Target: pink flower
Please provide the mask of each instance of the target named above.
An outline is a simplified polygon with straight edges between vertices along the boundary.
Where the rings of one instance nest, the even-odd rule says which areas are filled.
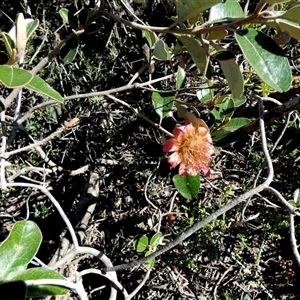
[[[179,174],[180,176],[188,174],[195,177],[201,171],[208,177],[210,177],[210,171],[209,167],[211,163],[211,157],[214,153],[214,149],[213,147],[209,129],[204,121],[198,118],[194,115],[190,113],[185,114],[186,125],[175,127],[173,131],[174,137],[165,141],[163,148],[163,152],[174,152],[168,156],[168,161],[172,168],[176,168],[180,163]]]

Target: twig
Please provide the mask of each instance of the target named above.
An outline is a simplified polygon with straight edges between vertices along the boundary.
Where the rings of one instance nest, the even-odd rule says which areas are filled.
[[[300,255],[299,253],[297,244],[295,236],[294,218],[294,216],[291,212],[290,215],[290,239],[292,247],[292,250],[297,263],[300,268]]]

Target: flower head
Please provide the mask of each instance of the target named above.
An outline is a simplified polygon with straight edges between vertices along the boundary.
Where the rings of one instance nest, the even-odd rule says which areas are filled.
[[[186,125],[175,127],[173,131],[174,137],[165,141],[163,148],[163,152],[174,152],[168,156],[168,161],[172,168],[176,168],[180,163],[179,175],[184,175],[188,174],[194,176],[202,171],[206,176],[210,177],[210,171],[209,167],[211,163],[211,157],[214,153],[214,149],[213,147],[209,129],[204,121],[198,118],[194,115],[190,113],[185,114]]]

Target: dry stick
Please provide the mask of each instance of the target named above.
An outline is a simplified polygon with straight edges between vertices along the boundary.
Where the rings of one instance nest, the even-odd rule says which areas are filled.
[[[269,171],[267,179],[263,183],[256,187],[241,195],[232,201],[216,211],[201,221],[195,224],[168,244],[156,251],[152,254],[144,258],[138,260],[132,261],[128,263],[117,266],[106,268],[107,272],[124,270],[125,269],[134,267],[144,263],[168,251],[181,243],[186,239],[203,227],[223,214],[236,206],[250,197],[262,191],[268,187],[272,181],[274,175],[274,171],[271,159],[268,151],[263,115],[264,117],[263,103],[262,99],[259,97],[260,102],[259,109],[260,118],[259,121],[261,132],[262,149],[267,162]]]

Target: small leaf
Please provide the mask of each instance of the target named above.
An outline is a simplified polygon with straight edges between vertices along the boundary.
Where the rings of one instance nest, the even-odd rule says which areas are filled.
[[[100,24],[96,23],[92,23],[92,24],[88,26],[85,30],[85,33],[88,34],[92,34],[97,32],[103,27]]]
[[[240,96],[242,97],[234,98],[232,99],[234,103],[234,107],[239,107],[247,101],[247,98],[244,96]]]
[[[191,25],[197,22],[198,18],[199,20],[200,13],[210,8],[216,4],[221,2],[221,0],[178,0],[174,2],[176,6],[176,10],[178,18],[178,23],[181,23],[187,20],[188,20]]]
[[[220,51],[213,55],[220,63],[223,72],[227,80],[233,97],[237,98],[241,97],[244,91],[244,81],[239,65],[236,63],[235,58],[235,54],[230,51]]]
[[[282,31],[289,31],[292,37],[297,40],[300,40],[300,28],[299,24],[292,22],[288,20],[282,19],[277,19],[279,26]],[[268,20],[267,25],[277,30],[277,26],[278,26],[275,22],[269,21]]]
[[[35,75],[34,75],[32,80],[27,84],[26,83],[25,87],[33,91],[41,94],[51,98],[61,103],[64,101],[61,95],[50,86],[42,79],[39,76]]]
[[[178,90],[184,87],[186,82],[186,74],[184,70],[184,69],[179,66],[178,67],[176,81],[176,90]]]
[[[250,123],[251,121],[250,119],[244,118],[233,118],[223,127],[222,128],[223,130],[232,132]]]
[[[3,39],[5,46],[7,52],[9,57],[11,57],[12,53],[13,50],[11,50],[16,48],[15,42],[11,39],[11,38],[9,34],[5,32],[2,32]]]
[[[86,9],[82,9],[79,14],[79,21],[82,28],[86,23],[89,17],[89,11]]]
[[[244,18],[245,16],[242,8],[239,3],[235,0],[227,0],[222,3],[220,3],[212,7],[210,10],[209,20],[211,21],[223,19]]]
[[[78,38],[76,37],[75,37],[65,42],[60,51],[60,55],[62,58],[65,64],[71,63],[74,59],[77,53],[79,46]]]
[[[152,237],[150,241],[150,245],[152,249],[152,250],[156,248],[160,243],[162,237],[162,233],[160,232],[156,232],[158,233],[155,233]]]
[[[153,258],[151,259],[145,263],[147,269],[149,270],[153,268],[155,262],[155,258]],[[152,254],[152,251],[147,251],[145,255],[145,257],[146,257]]]
[[[17,14],[16,23],[16,43],[18,54],[19,63],[22,64],[24,60],[27,40],[26,25],[23,13],[19,13]]]
[[[201,45],[199,41],[191,37],[184,35],[175,34],[175,35],[183,44],[191,56],[192,59],[196,65],[199,70],[203,73],[206,71],[207,65],[207,56],[205,51]]]
[[[161,119],[165,117],[171,110],[172,109],[175,98],[175,96],[162,96],[158,93],[157,92],[153,92],[152,95],[152,101],[155,112],[159,115]]]
[[[244,55],[259,77],[266,83],[277,91],[280,92],[285,92],[290,89],[292,81],[292,76],[288,60],[280,46],[277,45],[271,38],[264,34],[252,29],[247,30],[237,31],[235,33],[236,39]]]
[[[211,89],[208,89],[208,84],[207,83],[200,85],[200,87],[201,89],[196,92],[197,97],[200,102],[203,103],[212,99],[213,93]]]
[[[143,252],[148,246],[148,237],[144,235],[140,236],[139,236],[134,239],[133,244],[134,249],[138,252]]]
[[[24,271],[29,263],[36,254],[40,245],[42,239],[42,235],[40,230],[34,222],[30,221],[17,221],[14,225],[9,235],[0,246],[0,281],[9,280],[20,272]]]
[[[200,186],[200,175],[193,176],[187,175],[183,176],[175,175],[173,177],[173,181],[176,188],[183,197],[187,199],[191,199],[197,196]]]
[[[294,201],[296,204],[300,202],[300,189],[299,188],[295,190],[294,193],[294,198],[293,196],[294,200]]]
[[[37,20],[29,19],[25,19],[26,25],[26,30],[27,42],[28,40],[37,28],[39,25],[39,21]]]
[[[165,61],[166,60],[170,60],[171,58],[170,51],[168,45],[161,40],[158,40],[154,46],[153,55],[156,59]]]
[[[24,86],[29,83],[32,79],[33,78],[33,74],[25,70],[18,68],[9,66],[1,65],[0,68],[0,80],[6,87],[11,88],[15,88]]]
[[[152,48],[157,41],[159,40],[157,36],[154,32],[150,31],[152,32],[147,31],[143,31],[144,36],[146,39],[150,48],[152,49]]]
[[[12,280],[22,280],[26,281],[27,280],[50,279],[65,279],[62,275],[55,271],[50,269],[44,268],[32,268],[25,270],[22,272],[17,274]],[[27,297],[41,297],[51,295],[65,295],[68,293],[68,289],[61,287],[53,285],[36,285],[34,286],[28,286],[27,289]]]
[[[73,15],[73,13],[68,10],[69,9],[63,8],[61,9],[60,9],[59,13],[63,20],[68,24],[74,29],[78,29],[78,22],[77,18]]]

